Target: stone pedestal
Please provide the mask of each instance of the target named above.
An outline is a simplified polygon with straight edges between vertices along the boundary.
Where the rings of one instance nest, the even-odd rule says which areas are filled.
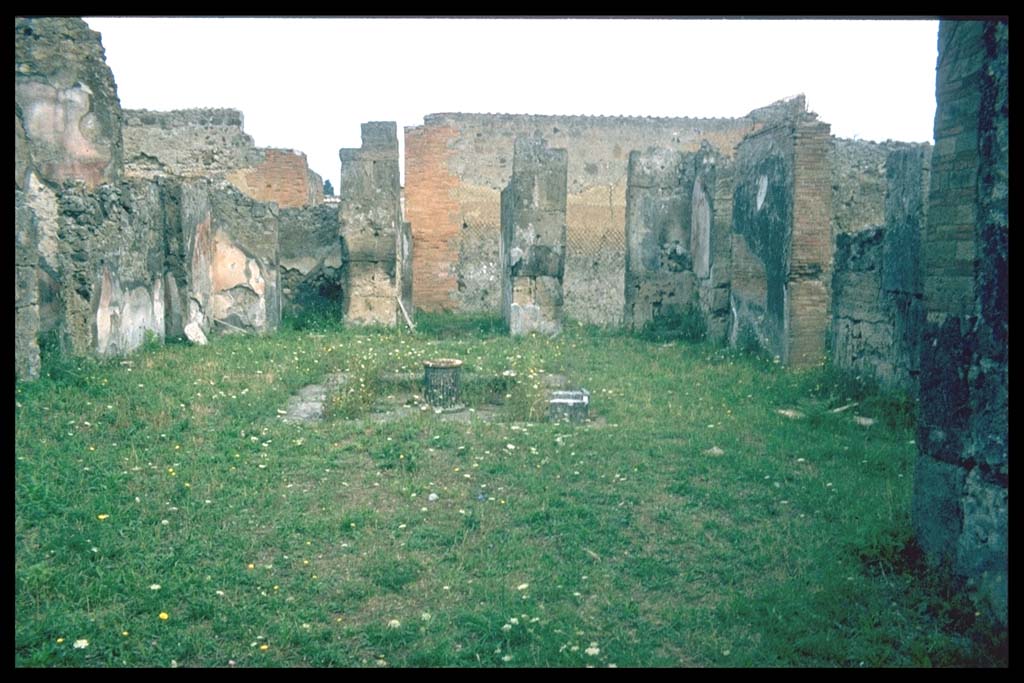
[[[554,422],[565,421],[576,423],[583,422],[589,419],[589,409],[590,395],[588,391],[584,390],[553,391],[549,403],[549,420]]]

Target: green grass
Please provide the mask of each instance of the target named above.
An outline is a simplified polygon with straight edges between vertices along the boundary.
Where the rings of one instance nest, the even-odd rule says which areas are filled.
[[[914,456],[911,405],[897,396],[879,394],[829,370],[786,372],[769,361],[694,343],[668,343],[574,326],[557,338],[506,338],[497,319],[419,315],[417,331],[357,330],[311,318],[266,337],[224,336],[201,348],[176,343],[108,362],[48,359],[40,382],[16,385],[15,660],[17,666],[418,666],[1006,666],[1006,636],[976,618],[968,602],[920,566],[910,542],[909,507]],[[504,399],[497,421],[449,422],[423,412],[395,422],[375,423],[367,414],[388,386],[375,381],[381,372],[421,372],[424,358],[459,357],[477,378],[475,400]],[[338,370],[365,387],[317,425],[286,425],[276,415],[293,392]],[[591,391],[594,426],[543,423],[545,373],[559,373]],[[807,418],[793,421],[776,413],[779,408],[799,409]],[[852,423],[853,412],[879,421],[867,428]],[[836,415],[830,409],[856,401],[857,407]]]

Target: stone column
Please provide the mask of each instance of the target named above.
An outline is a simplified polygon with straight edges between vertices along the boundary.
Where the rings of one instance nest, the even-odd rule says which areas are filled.
[[[649,148],[645,151],[630,151],[628,164],[626,202],[626,251],[624,323],[628,328],[639,329],[656,318],[680,316],[687,307],[696,305],[696,281],[693,271],[691,221],[692,163],[682,152],[666,148]]]
[[[15,279],[16,283],[15,302],[15,362],[16,378],[20,380],[31,380],[38,379],[40,372],[40,352],[37,339],[39,329],[38,284],[37,272],[38,264],[37,238],[35,216],[24,200],[23,193],[19,190],[15,190]]]
[[[921,238],[921,263],[926,319],[921,342],[920,403],[912,515],[917,541],[928,560],[965,579],[977,601],[1005,625],[1008,615],[1008,145],[1008,23],[1004,21],[944,21],[940,23],[937,75],[937,105],[927,226]]]
[[[514,336],[537,332],[555,334],[561,331],[563,320],[563,283],[566,241],[566,208],[568,155],[564,149],[548,149],[542,138],[517,138],[514,147],[512,179],[501,195],[501,234],[500,255],[502,286],[502,311],[510,332]]]
[[[731,162],[705,141],[694,158],[694,179],[692,187],[691,218],[691,239],[690,250],[693,256],[694,273],[697,279],[699,302],[704,317],[708,339],[721,344],[727,340],[730,317],[729,301],[730,283],[733,175]]]
[[[362,148],[340,150],[341,176],[338,193],[340,200],[339,220],[349,284],[345,296],[345,320],[358,324],[378,324],[394,326],[401,316],[398,305],[399,279],[397,272],[401,214],[398,142],[396,122],[371,122],[362,124]]]
[[[920,342],[924,316],[920,264],[920,241],[927,213],[926,196],[930,175],[931,148],[929,144],[895,151],[888,155],[886,164],[887,190],[885,205],[886,232],[883,243],[881,285],[892,327],[891,377],[880,377],[883,385],[902,388],[916,395],[920,365]]]

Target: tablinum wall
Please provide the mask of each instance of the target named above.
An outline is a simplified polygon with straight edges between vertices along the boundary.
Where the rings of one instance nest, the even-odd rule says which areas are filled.
[[[414,245],[414,304],[425,310],[500,311],[500,280],[497,267],[500,226],[500,193],[510,179],[515,137],[542,135],[551,147],[568,150],[567,245],[564,287],[566,317],[601,325],[617,325],[622,321],[625,262],[624,228],[627,166],[629,151],[657,146],[695,153],[704,139],[728,156],[743,136],[784,114],[804,110],[802,96],[768,106],[742,117],[709,119],[681,118],[550,116],[446,113],[425,116],[424,125],[406,128],[405,216],[412,226]]]

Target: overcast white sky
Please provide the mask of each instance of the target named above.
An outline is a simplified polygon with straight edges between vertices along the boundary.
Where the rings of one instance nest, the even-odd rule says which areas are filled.
[[[450,19],[85,18],[100,33],[123,107],[162,110],[201,107],[230,107],[244,112],[245,130],[260,147],[294,148],[307,154],[311,168],[338,188],[340,147],[360,147],[360,123],[373,120],[397,120],[400,143],[403,127],[422,124],[423,115],[441,112],[490,112],[546,114],[735,117],[784,97],[805,93],[809,108],[831,125],[834,136],[875,140],[932,141],[938,22],[933,20]]]

